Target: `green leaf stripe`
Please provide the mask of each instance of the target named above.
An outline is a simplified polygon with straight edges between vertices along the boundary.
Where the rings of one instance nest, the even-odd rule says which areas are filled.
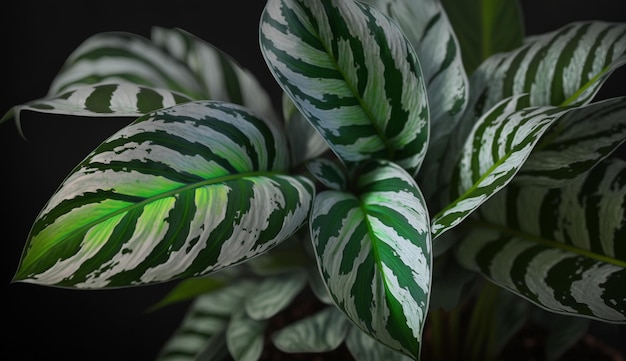
[[[428,215],[422,196],[412,177],[398,165],[384,161],[373,161],[360,170],[356,191],[359,195],[338,191],[325,191],[316,196],[310,222],[311,232],[320,271],[337,306],[362,330],[388,346],[414,357],[419,357],[421,334],[428,308],[431,279],[431,267],[432,259]]]
[[[206,99],[202,85],[186,65],[171,56],[162,49],[143,37],[131,33],[121,32],[103,32],[92,36],[86,40],[71,53],[61,70],[53,80],[48,93],[48,97],[53,97],[84,85],[93,85],[103,83],[129,83],[147,87],[165,89],[184,94],[193,99]]]
[[[626,140],[626,97],[619,97],[590,104],[584,107],[573,109],[566,115],[555,122],[550,131],[546,134],[529,157],[514,179],[515,184],[526,185],[535,185],[553,188],[563,186],[580,175],[588,171],[614,151]]]
[[[97,117],[107,116],[120,117],[136,117],[155,110],[190,101],[192,100],[185,95],[164,89],[150,88],[127,83],[119,84],[105,84],[81,86],[54,97],[40,99],[15,107],[15,120],[20,123],[20,112],[26,110],[47,113]]]
[[[505,99],[478,121],[464,145],[461,156],[457,163],[452,180],[453,188],[451,194],[452,203],[433,217],[432,233],[435,238],[457,225],[490,197],[508,184],[520,168],[542,135],[558,117],[567,112],[570,108],[546,107],[530,107],[530,96],[526,94]]]
[[[278,129],[258,118],[241,106],[213,101],[197,101],[183,104],[148,114],[121,130],[102,144],[71,173],[38,216],[29,236],[27,251],[21,261],[15,280],[71,287],[112,287],[166,281],[174,278],[199,276],[248,259],[268,250],[291,235],[305,222],[314,192],[312,183],[307,178],[282,175],[288,166],[285,139]]]
[[[601,161],[592,171],[561,188],[551,189],[536,187],[509,187],[494,197],[480,209],[481,220],[476,231],[461,242],[457,254],[462,264],[481,273],[500,285],[553,312],[582,316],[609,322],[626,323],[626,290],[623,286],[626,279],[626,249],[623,240],[626,235],[626,162],[619,159]]]
[[[328,142],[333,151],[345,162],[351,164],[372,158],[381,158],[395,161],[414,175],[419,169],[427,148],[429,128],[429,113],[425,87],[417,57],[412,47],[397,25],[374,8],[353,0],[313,1],[291,0],[269,0],[262,15],[260,34],[261,50],[271,72],[302,114]]]

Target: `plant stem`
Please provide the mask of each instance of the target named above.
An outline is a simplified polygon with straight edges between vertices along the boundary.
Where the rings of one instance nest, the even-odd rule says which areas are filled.
[[[481,360],[488,361],[493,358],[493,347],[496,323],[495,315],[496,311],[497,298],[499,291],[498,287],[487,281],[483,283],[483,287],[476,300],[468,329],[468,335],[465,341],[465,351],[468,355],[469,359],[475,361]]]

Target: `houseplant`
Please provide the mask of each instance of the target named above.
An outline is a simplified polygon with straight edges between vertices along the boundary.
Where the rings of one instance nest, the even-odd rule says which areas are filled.
[[[377,163],[376,168],[380,168],[389,169],[395,172],[400,172],[397,174],[401,174],[398,176],[404,177],[406,177],[402,179],[405,179],[407,183],[408,182],[411,183],[411,181],[407,180],[405,173],[401,173],[403,172],[393,165],[386,163]],[[525,102],[532,101],[532,100],[533,99],[529,100],[524,97],[519,97],[521,98],[515,98],[514,101],[513,105],[516,106]],[[417,166],[413,163],[412,163],[409,161],[405,161],[404,163],[406,167],[407,168],[415,173],[417,169]],[[417,79],[418,79],[415,83],[414,87],[415,89],[419,89],[420,87],[420,81],[421,81],[419,76],[414,77]],[[536,128],[534,126],[533,129],[539,129],[541,127],[546,126],[547,128],[547,123],[542,123],[537,125],[536,124]],[[496,216],[490,215],[489,216],[487,211],[484,219],[486,220],[490,220]],[[331,180],[324,177],[322,177],[321,180],[325,182],[326,186],[327,185],[331,184],[328,182]],[[575,120],[576,119],[576,115],[573,115],[563,119],[567,119],[565,120],[570,121],[573,119]],[[612,146],[616,146],[622,139],[623,141],[623,135],[622,138],[619,138],[619,136],[616,142],[618,143],[613,143]],[[434,191],[432,192],[428,192],[427,195],[429,195],[432,197],[438,193]],[[443,252],[440,254],[448,253],[447,248],[445,248],[439,252]],[[422,108],[423,110],[425,102],[424,100],[423,102],[423,95],[422,98],[422,102],[421,100]],[[604,151],[610,153],[613,149],[612,147],[608,147],[611,149]],[[466,264],[467,265],[471,264],[471,261],[465,260]],[[415,153],[415,152],[419,153],[421,151],[413,150],[411,152]],[[447,224],[439,224],[441,226],[446,227],[447,227]],[[306,181],[302,181],[302,184],[305,184],[304,188],[305,187],[306,188]],[[497,99],[493,101],[493,105],[494,104],[498,102],[496,101],[500,99]],[[433,209],[437,209],[438,206],[433,206],[432,210]],[[423,144],[426,142],[422,140],[423,141],[417,142]],[[436,219],[437,217],[435,213],[434,213],[430,216],[435,216]],[[416,177],[417,173],[413,174],[411,175]],[[438,108],[434,107],[433,106],[433,110],[435,110]],[[546,143],[546,146],[550,145],[550,143]],[[410,209],[416,209],[415,207],[411,207]],[[336,151],[340,154],[343,154],[339,151]],[[344,157],[349,157],[346,155],[344,154]],[[438,225],[437,223],[433,224],[436,226]],[[545,128],[541,128],[542,132],[544,129]],[[436,142],[431,142],[434,144],[436,144]],[[480,180],[480,175],[476,178],[479,178]],[[526,176],[526,178],[532,178],[527,176]],[[301,107],[304,107],[302,106],[304,105],[300,104]],[[460,192],[462,193],[465,191],[464,190]],[[554,120],[555,122],[556,120],[556,116]],[[440,198],[438,197],[434,198],[436,199]],[[315,224],[315,221],[313,221],[313,224]],[[351,157],[354,155],[352,155],[348,156]],[[458,143],[463,143],[462,141]],[[420,192],[415,192],[416,194]],[[432,90],[431,93],[428,95],[432,94]],[[468,187],[471,188],[472,188],[472,186]],[[291,113],[289,114],[293,114],[295,113]],[[621,134],[623,133],[619,133],[617,134]],[[522,174],[523,175],[524,175],[523,171]],[[426,300],[426,304],[428,303]],[[583,170],[586,171],[587,169]],[[292,91],[294,91],[293,88]],[[604,108],[603,105],[602,108]],[[433,113],[432,110],[431,113]],[[415,200],[412,201],[415,202]],[[268,54],[270,53],[265,53]],[[272,64],[275,65],[277,64]],[[471,93],[470,96],[471,98]],[[431,102],[434,103],[436,102]],[[463,112],[458,112],[461,113]],[[574,114],[576,113],[571,113]],[[395,149],[397,148],[392,148]],[[354,158],[349,158],[352,159]],[[422,202],[417,202],[420,203]],[[487,210],[489,209],[488,207]],[[439,229],[441,228],[436,228]],[[480,237],[483,238],[485,237]],[[424,306],[423,304],[422,307]]]

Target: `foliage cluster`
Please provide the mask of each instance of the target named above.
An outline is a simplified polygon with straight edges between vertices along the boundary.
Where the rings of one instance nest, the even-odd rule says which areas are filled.
[[[619,324],[626,322],[626,220],[626,162],[613,155],[626,138],[626,97],[597,99],[598,92],[614,71],[626,62],[626,24],[597,21],[576,22],[545,34],[524,38],[516,4],[488,7],[480,21],[470,22],[464,2],[391,0],[268,0],[259,23],[259,42],[265,62],[283,91],[282,109],[276,110],[268,93],[255,77],[227,54],[180,28],[154,27],[150,39],[129,33],[109,32],[93,35],[73,51],[53,81],[47,96],[12,108],[3,119],[19,119],[22,111],[94,117],[130,117],[134,121],[108,138],[73,169],[35,219],[14,280],[65,288],[105,289],[181,281],[158,307],[194,298],[178,333],[164,346],[158,360],[213,359],[259,360],[267,336],[283,352],[327,352],[344,343],[357,360],[419,359],[423,346],[423,331],[428,319],[435,340],[459,327],[462,307],[471,305],[466,354],[473,359],[493,359],[516,330],[533,314],[558,321],[563,330],[583,330],[592,322]],[[307,291],[325,305],[322,310],[268,335],[269,321]],[[556,358],[571,339],[549,348],[550,358]],[[436,356],[446,348],[435,341],[431,350]],[[496,18],[513,30],[503,32]]]

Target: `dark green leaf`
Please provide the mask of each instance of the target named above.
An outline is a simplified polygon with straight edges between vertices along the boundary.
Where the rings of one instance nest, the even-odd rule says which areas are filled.
[[[459,39],[463,60],[467,73],[471,74],[485,59],[494,54],[512,50],[521,45],[525,34],[523,17],[518,0],[441,0],[445,10]]]

